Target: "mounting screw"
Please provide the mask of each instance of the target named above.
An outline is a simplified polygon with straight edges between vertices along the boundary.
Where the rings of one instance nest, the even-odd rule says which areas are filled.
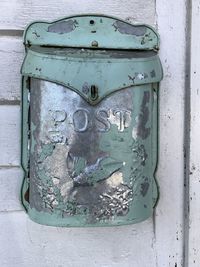
[[[97,41],[93,41],[91,45],[93,46],[91,47],[98,47],[98,42]]]

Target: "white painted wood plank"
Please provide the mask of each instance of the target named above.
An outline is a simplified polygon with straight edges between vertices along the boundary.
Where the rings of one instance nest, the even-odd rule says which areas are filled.
[[[164,78],[161,84],[160,91],[160,116],[159,121],[160,127],[159,136],[160,134],[159,147],[159,161],[157,173],[157,177],[160,188],[160,199],[156,211],[155,216],[157,255],[157,267],[169,267],[167,266],[178,267],[183,265],[183,235],[184,187],[184,105],[185,71],[185,38],[186,16],[186,10],[185,1],[179,0],[170,0],[168,1],[157,1],[157,17],[158,29],[161,39],[161,46],[160,55],[164,70]]]
[[[200,37],[199,33],[200,17],[200,0],[192,0],[192,11],[191,52],[191,71],[190,75],[191,79],[190,100],[190,151],[189,174],[189,198],[188,196],[189,204],[189,209],[188,246],[188,267],[200,266],[200,235],[199,231],[200,223],[200,149],[199,145],[200,127]]]
[[[22,38],[6,37],[0,37],[0,71],[1,75],[0,84],[0,102],[7,102],[7,100],[19,100],[20,98],[20,89],[21,91],[20,85],[21,79],[20,72],[20,68],[22,63],[23,57],[23,44]]]
[[[20,201],[20,190],[22,182],[23,174],[22,170],[19,168],[13,168],[9,169],[5,168],[0,168],[0,211],[5,211],[22,210],[22,207]]]
[[[5,213],[0,213],[0,238],[1,242],[0,251],[0,257],[1,267],[28,267],[56,267],[60,266],[75,267],[134,267],[155,267],[155,262],[154,253],[152,245],[153,240],[152,235],[153,229],[148,225],[152,225],[151,219],[139,224],[121,227],[97,228],[59,228],[43,226],[30,221],[25,212],[7,212]]]
[[[0,166],[8,166],[10,165],[15,166],[20,164],[20,111],[20,107],[18,106],[6,106],[2,105],[1,107],[0,105]]]
[[[147,0],[143,1],[137,0],[127,0],[123,1],[119,0],[101,0],[97,1],[91,0],[79,0],[77,3],[73,0],[62,0],[58,1],[52,0],[47,1],[45,0],[37,0],[33,1],[27,0],[15,0],[9,1],[5,0],[1,0],[0,9],[0,29],[23,29],[27,23],[29,23],[33,20],[52,20],[56,19],[60,17],[67,16],[74,14],[85,13],[91,13],[112,14],[112,16],[118,16],[125,19],[129,19],[132,21],[140,21],[152,24],[154,23],[155,4],[153,0]]]

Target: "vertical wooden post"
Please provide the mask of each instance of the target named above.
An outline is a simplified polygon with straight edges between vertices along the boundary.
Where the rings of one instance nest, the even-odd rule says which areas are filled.
[[[191,23],[191,55],[190,82],[190,88],[187,89],[190,90],[190,117],[188,121],[189,132],[188,163],[188,192],[188,234],[187,239],[186,250],[188,250],[188,254],[186,251],[187,260],[186,265],[188,267],[200,266],[200,32],[199,28],[200,22],[200,0],[192,0]]]

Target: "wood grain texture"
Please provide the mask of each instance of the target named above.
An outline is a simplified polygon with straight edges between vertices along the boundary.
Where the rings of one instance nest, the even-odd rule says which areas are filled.
[[[56,267],[60,266],[75,267],[86,267],[90,266],[95,267],[133,267],[155,267],[154,251],[152,245],[152,235],[153,229],[148,226],[152,225],[151,220],[135,225],[122,227],[96,228],[59,228],[43,226],[30,221],[25,212],[7,212],[5,213],[0,213],[0,226],[1,230],[0,235],[1,244],[0,249],[0,257],[1,267],[6,267],[10,266],[15,267],[33,267],[37,266],[46,267]]]
[[[19,168],[13,168],[9,169],[5,168],[0,168],[0,211],[7,211],[22,210],[22,207],[20,201],[20,189],[22,181],[23,175],[23,171]]]
[[[187,263],[189,267],[195,267],[200,266],[200,236],[199,232],[200,222],[200,149],[199,145],[200,127],[200,37],[199,33],[200,17],[200,0],[193,0],[192,3],[191,42],[191,66],[190,77],[191,81],[190,92],[190,127],[190,136],[189,153],[188,180],[188,184],[189,188],[188,193],[188,213],[188,243],[186,248],[188,249],[188,258]]]
[[[5,103],[9,102],[7,100],[15,101],[20,99],[20,93],[21,87],[20,89],[21,84],[20,69],[22,63],[23,57],[23,50],[24,52],[22,41],[23,43],[22,38],[10,37],[0,37],[0,71],[1,75],[0,84],[0,103]]]
[[[80,0],[77,2],[70,0],[63,0],[59,1],[51,0],[47,1],[43,0],[37,0],[33,1],[29,0],[12,0],[11,2],[6,0],[1,0],[0,9],[0,29],[22,29],[29,23],[33,20],[54,20],[60,17],[67,16],[74,14],[85,13],[95,13],[106,14],[114,16],[118,16],[125,19],[129,19],[133,22],[136,21],[140,21],[152,24],[154,23],[155,8],[155,4],[153,0],[147,0],[143,1],[137,0],[133,1],[127,0],[123,1],[117,0],[101,0],[97,1],[91,0]]]
[[[161,39],[161,44],[160,55],[164,70],[164,78],[161,83],[160,92],[160,104],[159,133],[160,137],[159,144],[159,160],[158,169],[156,174],[160,188],[160,198],[155,215],[155,227],[157,251],[157,266],[167,267],[170,266],[176,267],[183,266],[183,237],[184,227],[183,223],[184,209],[184,119],[185,67],[185,51],[186,47],[185,42],[186,8],[183,0],[171,1],[157,1],[157,17],[158,29]]]
[[[0,166],[19,166],[20,162],[20,107],[18,106],[8,106],[0,105]]]

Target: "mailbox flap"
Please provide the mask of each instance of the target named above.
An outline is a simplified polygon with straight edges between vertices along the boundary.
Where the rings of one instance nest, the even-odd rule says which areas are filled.
[[[29,48],[22,67],[22,75],[37,78],[61,84],[75,91],[92,104],[96,104],[102,100],[106,96],[117,90],[129,87],[143,84],[159,82],[162,78],[162,68],[158,55],[153,51],[146,51],[102,50],[59,48],[51,48],[34,46]],[[91,98],[91,89],[96,87],[97,98]]]

